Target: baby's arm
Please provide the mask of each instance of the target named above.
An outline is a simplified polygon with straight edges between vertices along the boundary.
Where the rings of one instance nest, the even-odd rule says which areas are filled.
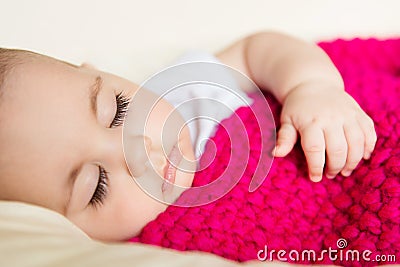
[[[307,160],[311,181],[321,181],[324,165],[326,166],[326,177],[333,178],[340,172],[345,176],[349,176],[362,158],[368,159],[374,148],[376,141],[376,135],[372,119],[363,111],[353,98],[344,91],[344,83],[338,71],[329,58],[319,47],[282,34],[270,32],[264,32],[249,36],[235,43],[216,55],[222,62],[239,70],[248,76],[261,88],[269,91],[282,103],[281,126],[278,133],[277,145],[273,152],[275,156],[280,157],[286,156],[292,149],[297,139],[297,131],[300,135],[302,147]]]

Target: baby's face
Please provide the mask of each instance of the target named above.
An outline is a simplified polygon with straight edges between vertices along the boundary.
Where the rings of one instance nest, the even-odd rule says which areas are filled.
[[[165,209],[166,205],[155,200],[142,191],[131,175],[124,157],[122,136],[123,102],[136,94],[140,90],[137,85],[119,77],[86,67],[76,67],[57,61],[45,58],[36,58],[19,66],[9,75],[6,87],[0,96],[0,195],[3,199],[16,200],[43,206],[61,213],[77,225],[91,237],[102,240],[123,240],[137,234],[144,225]],[[143,166],[149,166],[148,161],[155,161],[150,163],[162,177],[167,161],[165,155],[177,142],[184,157],[188,159],[194,158],[188,129],[184,127],[179,136],[167,140],[163,151],[161,137],[163,123],[173,109],[166,101],[160,101],[152,111],[146,130],[146,137],[139,135],[132,136],[132,144],[136,143],[138,147],[132,147],[132,162],[128,162],[130,169],[143,170]],[[177,170],[175,184],[190,187],[194,174]],[[137,117],[150,115],[140,113],[140,107],[133,106]]]

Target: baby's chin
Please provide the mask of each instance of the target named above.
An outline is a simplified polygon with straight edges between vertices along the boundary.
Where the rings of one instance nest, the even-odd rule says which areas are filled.
[[[178,170],[177,172],[175,184],[177,186],[186,188],[190,188],[192,185],[194,177],[194,172],[191,172]]]
[[[174,184],[171,190],[164,193],[163,196],[163,202],[168,205],[175,204],[182,194],[187,190],[191,188],[193,181],[194,177],[194,173],[192,172],[188,172],[179,170],[176,172],[176,176]]]
[[[180,151],[183,157],[180,163],[176,173],[175,185],[182,187],[189,188],[193,185],[192,184],[196,170],[197,162],[196,162],[192,143],[189,135],[187,131],[185,136],[178,141],[179,145]]]

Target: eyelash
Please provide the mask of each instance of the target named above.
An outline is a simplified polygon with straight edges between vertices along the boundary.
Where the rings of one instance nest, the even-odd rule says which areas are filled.
[[[117,127],[122,125],[123,123],[128,110],[129,102],[130,104],[130,100],[129,98],[124,96],[122,92],[120,92],[120,93],[116,95],[117,110],[114,118],[110,126],[111,127]]]
[[[95,191],[90,201],[90,205],[94,206],[92,207],[97,207],[102,204],[105,198],[107,193],[108,177],[108,173],[103,167],[99,166],[98,165],[99,171],[99,176],[98,183],[96,187]]]
[[[94,207],[98,207],[98,206],[103,204],[105,198],[107,193],[108,177],[108,173],[102,166],[98,166],[99,170],[99,174],[98,183],[96,187],[95,191],[89,203]],[[117,110],[114,118],[110,126],[111,128],[121,126],[123,123],[127,113],[130,100],[129,98],[124,96],[122,92],[116,95]]]

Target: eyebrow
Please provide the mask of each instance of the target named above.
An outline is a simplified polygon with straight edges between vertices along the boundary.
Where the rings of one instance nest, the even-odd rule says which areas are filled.
[[[89,87],[90,101],[91,109],[94,115],[98,114],[97,113],[97,97],[102,88],[103,80],[101,77],[102,76],[97,76],[94,83]]]
[[[94,115],[95,117],[97,114],[97,101],[98,95],[102,88],[103,80],[101,76],[97,76],[95,79],[94,83],[88,88],[89,92],[90,106],[90,108]],[[69,174],[67,180],[68,185],[69,189],[69,193],[65,203],[63,212],[65,215],[68,208],[72,195],[72,194],[74,182],[82,167],[82,164],[79,164],[79,165],[73,168]]]

